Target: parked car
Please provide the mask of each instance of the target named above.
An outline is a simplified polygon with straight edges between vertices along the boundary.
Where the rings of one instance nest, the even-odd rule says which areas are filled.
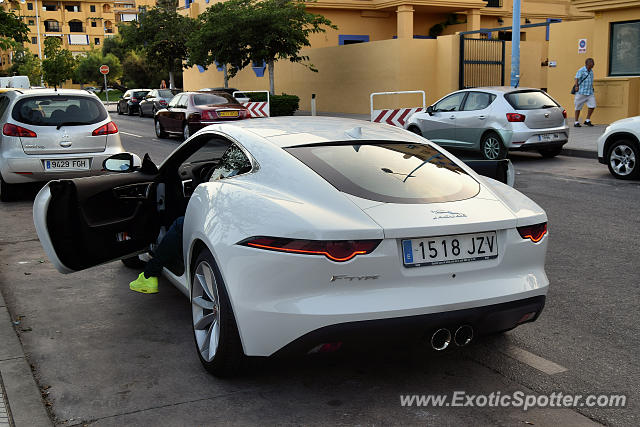
[[[68,273],[143,252],[157,240],[161,229],[184,215],[182,262],[164,269],[164,275],[190,299],[196,352],[205,368],[215,375],[226,376],[239,372],[246,356],[270,356],[324,352],[368,339],[392,348],[394,340],[426,343],[436,350],[466,345],[477,336],[507,330],[537,319],[543,309],[549,283],[543,267],[548,240],[546,213],[534,202],[508,185],[480,176],[455,157],[425,139],[402,129],[350,119],[319,117],[282,117],[215,124],[187,140],[156,169],[147,157],[139,170],[117,160],[115,171],[124,167],[131,172],[89,179],[52,181],[39,192],[33,205],[36,231],[51,262],[61,272]]]
[[[158,111],[155,116],[155,133],[158,138],[163,138],[170,134],[180,134],[185,139],[198,130],[210,124],[228,121],[242,120],[249,117],[247,109],[240,104],[230,95],[224,92],[186,92],[176,95],[169,103],[167,109]]]
[[[87,86],[89,87],[84,87],[83,89],[88,92],[93,93],[94,93],[99,90],[98,88],[91,86]]]
[[[242,92],[235,88],[215,87],[217,88],[204,88],[199,90],[202,92],[224,92],[230,95],[234,96],[239,103],[246,103],[250,101],[250,99],[248,95]]]
[[[568,142],[569,130],[566,120],[567,113],[556,101],[540,89],[504,87],[485,87],[457,91],[442,98],[425,111],[413,114],[405,123],[405,128],[445,147],[479,151],[485,159],[498,159],[505,158],[509,150],[537,151],[544,157],[554,157],[562,151],[562,146]]]
[[[22,89],[0,92],[0,121],[3,125],[0,141],[0,200],[7,201],[13,199],[16,184],[46,181],[53,179],[94,175],[101,173],[103,160],[114,154],[124,152],[117,126],[112,121],[102,102],[94,95],[82,90],[60,89],[48,89],[26,90]]]
[[[640,161],[640,116],[636,116],[616,121],[608,126],[598,140],[598,158],[599,162],[607,165],[611,174],[616,178],[621,179],[634,179],[640,177],[640,167],[637,162]]]
[[[125,92],[120,99],[117,104],[117,113],[121,115],[121,114],[125,114],[132,115],[138,112],[139,105],[142,100],[150,91],[150,89],[130,89]]]
[[[138,110],[140,117],[148,114],[154,116],[158,110],[167,108],[168,104],[175,94],[169,89],[153,89],[140,101]]]

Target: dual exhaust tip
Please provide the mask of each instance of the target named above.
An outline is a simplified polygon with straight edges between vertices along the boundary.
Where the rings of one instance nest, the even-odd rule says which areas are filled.
[[[445,350],[450,345],[452,340],[457,346],[461,347],[465,346],[471,342],[474,336],[473,328],[469,325],[462,325],[456,329],[453,335],[449,329],[442,328],[435,331],[431,338],[431,345],[434,350],[439,351]]]

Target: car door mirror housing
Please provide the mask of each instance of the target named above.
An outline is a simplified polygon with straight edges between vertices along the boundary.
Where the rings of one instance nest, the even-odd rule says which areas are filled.
[[[103,169],[112,172],[130,172],[135,169],[134,162],[134,158],[133,154],[129,153],[120,153],[113,155],[104,160],[103,165]]]
[[[426,111],[429,115],[433,115],[434,111],[434,110],[433,106],[428,106],[426,110]]]

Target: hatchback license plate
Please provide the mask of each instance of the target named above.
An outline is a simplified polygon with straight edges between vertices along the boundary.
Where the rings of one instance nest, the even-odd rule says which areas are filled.
[[[550,134],[540,134],[539,137],[539,141],[547,141],[558,140],[560,137],[558,133],[554,133]]]
[[[223,111],[218,113],[218,115],[221,117],[238,117],[239,114],[238,111]]]
[[[498,257],[498,250],[497,233],[493,232],[432,237],[402,241],[403,257],[403,264],[407,267],[415,267],[457,263],[492,259]]]
[[[70,159],[66,160],[45,160],[44,165],[45,171],[62,171],[85,170],[89,170],[89,159]]]

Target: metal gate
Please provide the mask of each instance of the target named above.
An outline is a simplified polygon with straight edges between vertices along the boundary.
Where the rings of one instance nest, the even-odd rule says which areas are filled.
[[[459,89],[483,86],[504,86],[505,59],[505,40],[465,38],[463,34],[460,37],[460,52]]]

